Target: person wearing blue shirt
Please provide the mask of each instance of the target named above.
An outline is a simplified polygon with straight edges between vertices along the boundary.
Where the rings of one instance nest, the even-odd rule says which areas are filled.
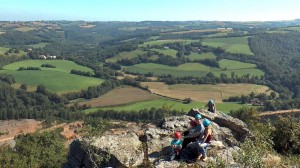
[[[170,160],[174,160],[175,158],[179,158],[180,152],[181,154],[182,144],[181,136],[180,132],[175,132],[174,134],[174,138],[171,142],[171,144],[173,151],[172,151]]]

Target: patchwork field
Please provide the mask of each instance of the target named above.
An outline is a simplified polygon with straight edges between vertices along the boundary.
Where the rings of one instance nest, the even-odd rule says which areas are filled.
[[[225,60],[220,63],[220,64],[222,68],[227,68],[226,70],[219,68],[215,68],[211,67],[198,63],[188,63],[177,66],[170,66],[158,64],[150,63],[144,63],[138,64],[131,66],[123,66],[124,70],[127,71],[134,73],[146,74],[149,72],[153,72],[155,76],[156,75],[171,74],[171,75],[176,77],[191,76],[200,77],[204,76],[209,72],[213,72],[216,76],[220,76],[221,73],[223,73],[230,77],[231,73],[234,72],[237,76],[241,76],[249,74],[251,76],[259,76],[264,75],[264,72],[258,69],[254,68],[255,64],[244,63],[236,61]],[[245,66],[245,68],[242,67]]]
[[[78,104],[81,105],[85,104],[90,106],[93,107],[97,107],[112,106],[121,105],[125,104],[132,103],[149,100],[159,99],[160,97],[147,91],[140,89],[132,87],[127,86],[123,86],[115,89],[98,98],[93,99],[88,101],[79,102]]]
[[[299,26],[297,27],[290,27],[284,29],[286,30],[299,31],[300,31],[300,27]]]
[[[233,69],[247,69],[256,68],[257,66],[255,64],[245,63],[238,61],[231,60],[225,59],[223,59],[219,61],[220,68]]]
[[[205,35],[202,36],[204,37],[209,37],[207,38],[216,37],[226,37],[228,33],[227,32],[225,33],[220,33]]]
[[[213,47],[220,47],[224,49],[225,51],[233,53],[240,53],[249,55],[253,55],[253,54],[248,44],[248,37],[231,37],[229,38],[209,38],[203,39],[203,40],[202,44],[205,45]]]
[[[0,72],[1,73],[9,74],[13,76],[18,84],[26,84],[30,87],[35,87],[39,84],[43,84],[49,91],[54,92],[60,94],[73,91],[79,91],[82,89],[86,89],[90,86],[100,85],[104,80],[90,77],[86,77],[77,75],[69,74],[72,69],[91,72],[93,71],[89,68],[78,65],[71,61],[61,60],[25,60],[27,61],[16,62],[3,67],[4,68]],[[27,66],[36,67],[40,67],[42,70],[32,70],[16,71],[20,67],[29,67]],[[56,68],[43,68],[39,66],[47,63],[56,66]]]
[[[267,86],[251,84],[227,84],[205,85],[182,84],[168,85],[164,83],[160,82],[142,82],[141,85],[144,86],[148,86],[149,90],[156,94],[173,98],[179,99],[183,99],[188,97],[193,100],[201,102],[205,102],[213,98],[217,102],[222,102],[223,99],[232,96],[236,96],[247,95],[253,92],[257,94],[262,93],[270,94],[270,90]]]
[[[39,43],[37,44],[26,45],[26,46],[34,48],[43,48],[50,43]]]
[[[194,101],[188,104],[185,104],[179,101],[176,101],[164,98],[159,99],[151,100],[146,101],[138,102],[130,104],[118,106],[110,107],[101,107],[91,108],[84,111],[88,113],[94,112],[98,110],[107,110],[111,109],[119,111],[132,111],[130,110],[138,111],[143,109],[160,108],[164,106],[171,107],[171,109],[182,111],[183,114],[187,113],[191,108],[197,108],[206,109],[205,104],[207,103],[200,102],[196,102]],[[228,113],[232,110],[236,110],[241,108],[245,106],[249,107],[250,106],[240,104],[232,103],[217,103],[217,110],[226,113]]]
[[[199,40],[190,40],[180,39],[177,39],[173,40],[158,40],[146,42],[143,44],[139,45],[141,48],[142,46],[145,47],[148,45],[162,45],[168,43],[182,42],[183,43],[199,42]]]
[[[173,57],[176,58],[177,50],[171,49],[152,49],[152,51],[155,51],[161,53],[165,55],[168,55]]]
[[[13,30],[24,32],[25,32],[33,30],[36,30],[36,28],[35,28],[24,26],[20,27],[19,27]]]
[[[105,60],[108,62],[116,62],[121,59],[131,59],[138,56],[138,55],[142,55],[146,53],[146,51],[138,50],[133,50],[135,51],[126,52],[122,52],[111,58]]]
[[[176,67],[177,66],[170,66],[158,64],[150,63],[141,63],[143,64],[138,64],[131,66],[123,66],[125,70],[126,71],[138,73],[143,74],[147,74],[148,72],[152,72],[156,75],[161,75],[166,74],[164,75],[170,74],[173,76],[183,77],[184,76],[196,76],[200,77],[206,75],[207,71],[212,71],[213,68],[201,64],[195,63],[190,63],[181,65]]]
[[[221,33],[233,31],[229,29],[202,29],[200,30],[191,30],[183,31],[173,32],[170,34],[183,34],[192,33],[196,33],[201,32],[199,33],[204,32],[218,32],[220,33],[223,32]]]
[[[190,59],[191,60],[207,59],[214,59],[216,58],[216,54],[215,56],[212,52],[197,54],[199,53],[192,52],[189,56],[185,56],[185,57]]]
[[[6,47],[0,47],[0,55],[4,55],[5,53],[6,52],[10,49]]]
[[[7,56],[21,56],[25,56],[26,54],[27,53],[22,50],[19,50],[19,53],[9,53]],[[5,55],[5,52],[9,51],[10,48],[5,47],[1,47],[0,45],[0,56],[5,56],[7,55]]]

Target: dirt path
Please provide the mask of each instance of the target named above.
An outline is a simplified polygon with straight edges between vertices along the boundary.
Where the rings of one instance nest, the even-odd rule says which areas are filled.
[[[286,110],[272,111],[263,112],[259,114],[259,116],[263,116],[272,115],[279,114],[292,113],[296,113],[300,112],[300,109],[294,109],[292,110]]]
[[[0,139],[0,142],[3,142],[14,139],[14,137],[7,137],[9,138]]]

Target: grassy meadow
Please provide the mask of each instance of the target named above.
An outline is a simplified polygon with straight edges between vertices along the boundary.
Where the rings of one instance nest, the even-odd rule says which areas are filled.
[[[220,68],[225,69],[223,68],[230,69],[247,69],[256,68],[257,66],[255,64],[247,63],[242,62],[233,60],[223,59],[219,61]]]
[[[195,63],[189,63],[178,66],[171,66],[158,64],[152,63],[140,63],[142,64],[138,64],[131,66],[123,66],[125,70],[129,71],[130,72],[134,72],[143,74],[147,74],[148,72],[152,72],[156,75],[171,74],[171,75],[180,77],[187,76],[196,76],[200,77],[206,75],[207,71],[212,71],[213,68],[201,64]]]
[[[171,49],[152,49],[150,50],[155,51],[161,53],[165,55],[168,55],[173,57],[176,58],[177,50]]]
[[[139,47],[147,47],[148,44],[150,46],[155,45],[162,45],[168,43],[182,42],[183,43],[199,42],[199,40],[190,40],[180,39],[177,39],[173,40],[157,40],[145,42],[144,44],[139,45]]]
[[[22,50],[19,50],[19,53],[10,53],[7,55],[5,55],[5,52],[9,51],[10,48],[0,46],[0,56],[25,56],[26,54],[27,53]]]
[[[5,53],[6,52],[10,49],[6,47],[1,47],[0,45],[0,55],[4,55]]]
[[[223,48],[226,52],[235,53],[240,53],[249,55],[253,55],[253,54],[248,44],[248,37],[231,37],[227,38],[204,38],[202,44],[205,45],[213,47],[219,47]]]
[[[206,59],[214,59],[216,58],[216,54],[215,56],[212,52],[197,54],[199,53],[193,52],[188,56],[184,56],[187,58],[188,58],[193,61],[193,60]]]
[[[206,35],[203,35],[203,37],[211,38],[212,37],[226,37],[228,33],[222,32],[223,33],[218,33]]]
[[[44,48],[45,46],[49,44],[50,43],[39,43],[37,44],[25,45],[32,48]]]
[[[146,74],[149,72],[153,72],[155,76],[156,75],[171,74],[171,75],[176,77],[191,76],[200,77],[204,76],[209,72],[213,72],[216,76],[220,76],[221,73],[223,73],[230,77],[231,73],[234,72],[237,76],[241,76],[245,75],[250,74],[250,76],[255,76],[255,75],[259,76],[264,75],[264,72],[260,70],[255,68],[256,67],[254,64],[239,62],[240,61],[222,60],[220,61],[221,68],[217,68],[211,67],[198,63],[188,63],[177,66],[171,66],[152,63],[144,63],[138,64],[131,66],[123,66],[123,68],[127,71],[135,73]]]
[[[138,50],[132,50],[134,51],[126,52],[122,52],[111,58],[106,59],[107,62],[116,62],[121,59],[131,59],[138,56],[138,55],[142,55],[146,53],[146,51]]]
[[[233,30],[227,29],[201,29],[199,30],[192,30],[178,31],[170,33],[171,34],[180,34],[195,33],[209,32],[213,32],[222,33],[230,32]]]
[[[133,110],[136,111],[144,109],[151,109],[152,107],[156,108],[160,108],[164,106],[170,107],[171,109],[175,109],[180,111],[184,114],[188,112],[191,108],[197,108],[206,109],[205,104],[207,103],[201,102],[196,102],[194,101],[188,104],[184,104],[183,102],[171,100],[169,99],[165,99],[161,99],[151,100],[133,103],[131,104],[117,106],[109,107],[99,107],[91,108],[84,111],[88,113],[94,112],[98,110],[107,110],[111,109],[119,111],[129,111]],[[229,113],[232,110],[236,110],[242,108],[243,106],[247,106],[248,105],[244,105],[235,103],[217,103],[216,106],[217,106],[217,110],[225,113]]]
[[[36,28],[35,28],[24,26],[16,28],[13,30],[24,32],[31,31],[32,30],[36,30]]]
[[[24,60],[26,61],[17,62],[4,66],[0,73],[10,74],[16,79],[17,84],[26,84],[31,87],[35,87],[39,84],[43,84],[49,91],[54,92],[60,94],[73,91],[79,91],[82,89],[86,89],[90,86],[100,85],[104,80],[95,78],[90,77],[86,77],[72,74],[69,73],[72,69],[91,72],[93,71],[89,68],[78,65],[71,61],[61,60]],[[16,71],[20,67],[29,67],[27,66],[36,67],[40,67],[42,70],[32,70]],[[56,66],[56,68],[44,68],[40,66],[47,63]]]
[[[299,31],[300,31],[300,27],[298,26],[296,27],[290,27],[284,29],[286,30]]]

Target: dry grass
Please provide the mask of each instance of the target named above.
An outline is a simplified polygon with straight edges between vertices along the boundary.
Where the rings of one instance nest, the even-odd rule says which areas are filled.
[[[281,158],[277,156],[268,154],[266,158],[263,158],[263,162],[265,167],[268,168],[270,168],[279,167],[281,162]]]
[[[253,91],[255,93],[265,93],[269,94],[269,88],[265,86],[249,84],[229,84],[207,85],[198,85],[186,84],[168,85],[161,82],[142,82],[141,85],[144,86],[148,86],[149,89],[154,93],[165,96],[179,99],[183,99],[187,97],[191,98],[191,99],[196,101],[205,102],[210,99],[214,99],[217,102],[222,102],[223,99],[232,96],[248,95],[249,94]]]
[[[16,136],[20,134],[23,134],[35,132],[36,130],[41,128],[41,121],[37,121],[32,119],[24,119],[20,120],[6,120],[0,121],[0,133],[2,133],[2,135],[0,135],[0,143],[4,142],[4,141],[13,139]]]
[[[140,101],[152,100],[157,99],[160,97],[156,95],[140,89],[132,87],[129,87],[125,86],[127,87],[122,87],[114,89],[106,94],[98,98],[83,102],[80,102],[79,105],[83,105],[84,104],[89,105],[92,107],[97,107],[110,106],[119,105],[137,102]]]

